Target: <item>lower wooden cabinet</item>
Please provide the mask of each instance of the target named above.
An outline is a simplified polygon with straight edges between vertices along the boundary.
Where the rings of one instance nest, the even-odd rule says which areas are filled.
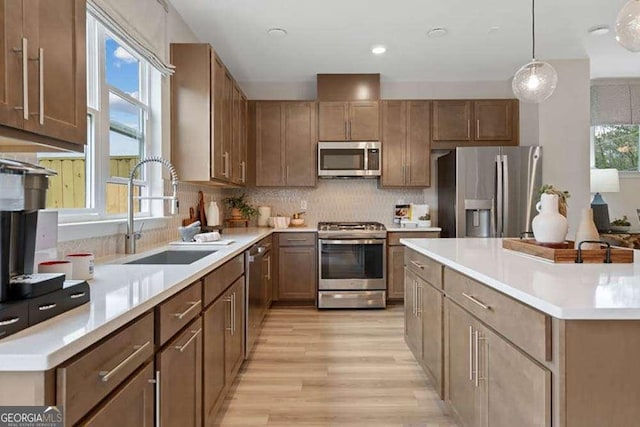
[[[288,233],[279,233],[278,240],[277,297],[278,301],[312,301],[316,300],[318,270],[317,237],[315,233]]]
[[[244,339],[245,305],[245,296],[244,277],[241,277],[232,285],[223,298],[228,303],[227,318],[229,323],[226,329],[225,341],[224,345],[225,351],[225,387],[230,386],[244,359]]]
[[[447,299],[446,308],[447,365],[446,369],[447,387],[446,399],[462,423],[466,426],[498,427],[523,426],[551,426],[551,372],[531,359],[510,343],[485,326],[456,304]]]
[[[419,294],[421,286],[419,278],[409,269],[405,267],[405,273],[404,277],[405,289],[404,305],[405,311],[405,340],[410,349],[419,362],[422,358],[422,333],[421,310],[419,299]]]
[[[154,391],[155,387],[153,363],[150,362],[129,380],[118,390],[98,409],[88,419],[80,424],[93,427],[131,426],[142,427],[154,427]],[[181,423],[177,424],[164,424],[167,425],[190,425]]]
[[[203,332],[202,320],[199,316],[183,332],[179,334],[160,352],[156,356],[156,368],[159,373],[160,388],[160,396],[156,396],[160,410],[160,426],[173,426],[196,427],[202,425],[202,386]]]
[[[212,425],[219,407],[224,396],[225,388],[225,342],[230,316],[228,313],[229,309],[229,303],[224,297],[220,297],[210,306],[203,312],[203,346],[204,350],[203,359],[203,403],[204,425],[207,426]]]

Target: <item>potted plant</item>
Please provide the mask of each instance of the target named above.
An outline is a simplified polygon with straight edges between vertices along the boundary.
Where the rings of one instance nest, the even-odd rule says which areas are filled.
[[[419,217],[418,220],[418,227],[431,227],[430,215],[431,214],[427,213],[424,215]]]
[[[538,201],[539,203],[541,194],[554,194],[558,196],[558,210],[561,215],[567,217],[567,200],[570,196],[569,192],[557,189],[553,185],[545,184],[539,189],[537,202]]]
[[[246,200],[246,192],[241,195],[237,196],[231,196],[223,199],[223,201],[228,208],[231,209],[231,217],[234,219],[250,219],[258,213],[257,209],[248,204]]]

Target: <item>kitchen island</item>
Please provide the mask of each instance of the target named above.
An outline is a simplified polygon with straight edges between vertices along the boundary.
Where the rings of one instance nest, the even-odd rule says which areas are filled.
[[[406,316],[405,339],[427,373],[440,388],[441,395],[464,425],[512,426],[517,425],[569,426],[636,425],[640,415],[640,370],[637,360],[640,349],[640,253],[636,251],[635,264],[556,264],[503,249],[501,239],[401,239],[407,249],[405,256]]]

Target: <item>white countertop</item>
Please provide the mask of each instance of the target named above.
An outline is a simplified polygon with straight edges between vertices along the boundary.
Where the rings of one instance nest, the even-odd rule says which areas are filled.
[[[96,265],[93,279],[89,281],[91,292],[91,302],[68,312],[0,340],[0,371],[45,371],[58,365],[152,308],[242,252],[256,242],[278,230],[270,228],[236,228],[224,230],[224,238],[235,240],[231,245],[210,247],[197,246],[191,247],[171,247],[172,250],[216,250],[216,252],[188,265],[122,265],[121,263],[166,250],[167,245],[154,250],[130,256],[122,256],[113,264]]]
[[[443,230],[439,227],[410,227],[412,228],[405,227],[401,227],[396,224],[392,225],[387,225],[385,226],[388,232],[439,232]]]
[[[640,251],[635,251],[635,264],[556,264],[511,251],[502,249],[502,239],[400,239],[401,243],[451,268],[460,272],[539,310],[559,319],[610,319],[619,320],[640,319]]]

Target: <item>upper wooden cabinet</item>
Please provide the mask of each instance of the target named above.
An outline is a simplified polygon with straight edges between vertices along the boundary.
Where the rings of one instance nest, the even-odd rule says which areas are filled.
[[[382,101],[382,137],[383,171],[381,181],[382,187],[429,187],[431,175],[431,155],[431,101]]]
[[[87,133],[86,64],[86,2],[81,0],[62,0],[53,2],[44,0],[0,0],[0,21],[2,25],[0,32],[0,43],[3,47],[0,59],[0,136],[41,143],[60,148],[83,151]]]
[[[171,61],[176,67],[176,71],[171,80],[172,90],[172,159],[181,180],[205,183],[212,182],[244,185],[246,181],[246,112],[246,97],[211,46],[207,44],[171,44]]]
[[[519,116],[518,101],[513,99],[504,99],[502,100],[445,100],[433,101],[433,148],[454,148],[458,146],[509,145],[519,145]]]
[[[312,187],[316,185],[317,170],[316,157],[316,103],[304,101],[281,102],[277,101],[258,101],[255,105],[254,128],[255,140],[256,186],[295,187]]]
[[[379,101],[351,101],[349,102],[320,102],[318,109],[318,129],[320,141],[376,141],[380,139],[379,106]]]

